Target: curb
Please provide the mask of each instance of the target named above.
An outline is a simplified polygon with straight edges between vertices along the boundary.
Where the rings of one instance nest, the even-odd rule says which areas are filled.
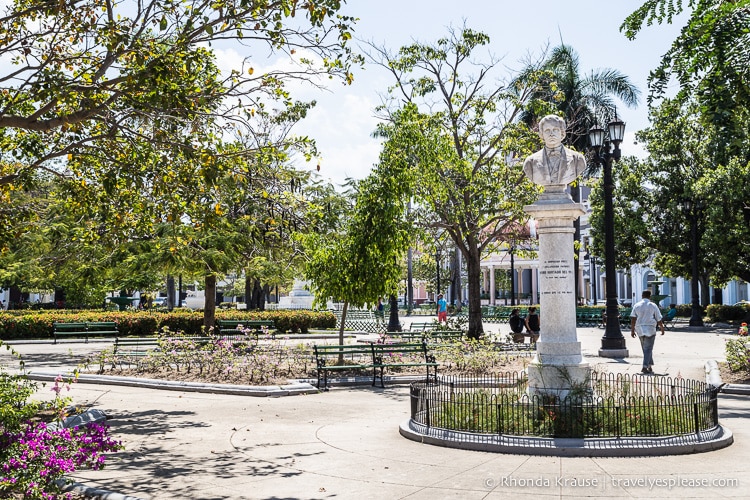
[[[88,498],[104,500],[144,500],[144,499],[107,490],[91,487],[81,483],[67,483],[61,486],[64,492],[77,494]]]
[[[722,393],[730,395],[735,395],[750,396],[750,385],[736,384],[725,384],[721,389]]]
[[[641,438],[633,437],[611,438],[554,438],[476,434],[428,427],[408,419],[399,426],[399,432],[403,437],[420,443],[466,450],[536,456],[581,457],[645,457],[689,454],[713,451],[730,446],[733,442],[733,433],[728,429],[720,425],[716,429],[696,434],[658,438]]]
[[[208,393],[262,397],[275,397],[319,393],[318,389],[309,383],[299,382],[281,386],[249,386],[225,384],[215,384],[130,377],[93,375],[87,374],[79,374],[75,381],[79,383],[126,386],[151,389]],[[61,374],[45,372],[33,371],[26,374],[30,380],[45,381],[53,381]],[[74,374],[69,372],[62,376],[73,378]]]

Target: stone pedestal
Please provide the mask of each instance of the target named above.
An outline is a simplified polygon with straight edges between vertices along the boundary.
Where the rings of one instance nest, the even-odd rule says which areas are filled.
[[[576,304],[573,243],[574,239],[574,219],[585,213],[583,206],[573,202],[566,193],[547,190],[537,202],[525,207],[526,212],[536,219],[539,238],[539,278],[541,330],[535,358],[528,368],[528,395],[547,395],[565,398],[573,388],[586,386],[590,375],[590,367],[583,359],[576,331]]]

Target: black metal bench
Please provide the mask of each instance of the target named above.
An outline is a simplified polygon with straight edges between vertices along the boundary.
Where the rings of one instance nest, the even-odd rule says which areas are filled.
[[[216,329],[215,333],[220,336],[229,336],[251,334],[257,337],[266,331],[270,332],[273,338],[275,338],[274,323],[272,320],[230,320],[218,319],[216,322]]]
[[[379,377],[380,385],[384,388],[384,373],[386,368],[401,367],[426,367],[426,377],[429,378],[431,370],[436,378],[437,372],[437,363],[434,356],[428,352],[427,344],[423,342],[415,343],[404,343],[328,345],[324,344],[317,344],[313,346],[317,369],[317,386],[320,390],[322,379],[324,390],[328,390],[328,372],[341,372],[371,370],[373,378],[372,385],[375,386]]]
[[[53,325],[53,331],[54,343],[57,342],[58,337],[68,336],[83,337],[87,343],[89,336],[116,336],[120,334],[116,322],[55,322]]]

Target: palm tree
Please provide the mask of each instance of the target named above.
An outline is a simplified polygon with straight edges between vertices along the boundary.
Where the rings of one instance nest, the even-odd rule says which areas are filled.
[[[627,76],[614,69],[603,69],[592,71],[587,75],[581,75],[578,53],[571,47],[562,43],[553,49],[541,65],[541,69],[549,71],[553,81],[542,87],[549,89],[536,96],[538,99],[547,100],[554,103],[566,120],[567,128],[567,143],[580,151],[586,147],[588,129],[596,123],[605,124],[616,116],[615,98],[620,100],[626,107],[634,107],[638,104],[640,92]],[[534,126],[540,117],[531,112],[526,112],[521,119],[530,126]]]
[[[578,53],[570,46],[563,44],[553,48],[539,69],[550,72],[550,80],[535,97],[542,100],[552,102],[565,118],[567,130],[566,143],[582,152],[587,145],[588,129],[595,124],[604,125],[616,117],[616,98],[629,108],[638,106],[640,91],[627,76],[614,69],[605,69],[593,70],[587,75],[581,75]],[[531,127],[535,126],[541,117],[536,115],[531,110],[520,118]],[[583,177],[591,177],[599,174],[597,162],[589,162]],[[572,189],[571,194],[574,202],[580,202],[581,196],[580,182],[577,189]],[[578,293],[578,259],[574,259],[575,289]],[[580,241],[580,219],[575,219],[575,241]],[[537,68],[529,67],[523,72],[522,77]]]

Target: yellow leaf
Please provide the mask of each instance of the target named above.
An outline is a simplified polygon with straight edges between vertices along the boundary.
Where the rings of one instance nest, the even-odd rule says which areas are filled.
[[[254,73],[254,68],[250,67],[248,70],[248,74],[251,75]]]

